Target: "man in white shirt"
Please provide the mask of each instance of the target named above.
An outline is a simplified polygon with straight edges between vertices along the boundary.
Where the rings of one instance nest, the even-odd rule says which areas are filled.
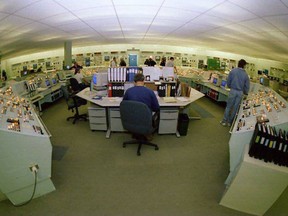
[[[167,64],[164,66],[169,67],[174,67],[174,57],[170,57],[169,61],[165,63]]]

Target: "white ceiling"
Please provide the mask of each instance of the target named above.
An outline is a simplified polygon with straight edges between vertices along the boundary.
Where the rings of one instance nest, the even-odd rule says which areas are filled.
[[[148,44],[171,45],[222,51],[278,61],[287,62],[288,58],[288,0],[140,0],[14,0],[0,0],[0,52],[3,60],[20,55],[62,48],[65,41],[71,40],[74,47],[94,45],[117,44]]]

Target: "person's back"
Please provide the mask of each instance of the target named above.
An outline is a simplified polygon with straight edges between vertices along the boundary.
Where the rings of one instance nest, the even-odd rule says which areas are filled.
[[[232,69],[228,76],[227,83],[228,88],[236,90],[241,91],[245,94],[248,94],[250,83],[249,78],[246,72],[243,68],[239,67]]]
[[[167,61],[165,66],[168,67],[174,67],[174,57],[170,57],[170,59],[168,62]]]
[[[160,65],[161,66],[166,66],[166,58],[164,56],[161,60]]]
[[[113,58],[110,63],[110,67],[117,67],[117,64],[116,57],[113,57]]]
[[[160,107],[158,101],[158,100],[154,92],[150,89],[144,86],[144,75],[140,73],[139,73],[134,76],[135,86],[131,88],[127,89],[124,95],[123,100],[132,100],[142,102],[146,104],[151,110],[152,111],[159,111]]]
[[[124,67],[126,67],[126,63],[124,59],[122,57],[120,60],[119,66]]]
[[[247,63],[244,59],[241,59],[238,63],[238,67],[233,69],[232,70],[229,74],[228,77],[227,82],[227,86],[231,89],[229,93],[228,98],[226,102],[226,106],[223,118],[220,122],[223,126],[231,126],[232,123],[234,119],[240,103],[243,95],[247,95],[249,91],[250,85],[250,81],[248,76],[244,68]]]

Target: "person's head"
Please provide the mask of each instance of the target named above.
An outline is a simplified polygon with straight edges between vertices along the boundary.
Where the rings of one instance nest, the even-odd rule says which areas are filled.
[[[134,82],[137,84],[142,84],[143,83],[144,85],[144,79],[145,79],[143,74],[141,73],[137,73],[134,77]]]
[[[149,60],[153,60],[153,56],[149,56]]]
[[[239,60],[238,65],[238,67],[243,68],[244,68],[247,63],[244,59],[240,59],[242,60]]]
[[[173,61],[174,61],[174,57],[170,57],[170,60]]]
[[[117,62],[116,61],[116,57],[113,57],[113,61]]]

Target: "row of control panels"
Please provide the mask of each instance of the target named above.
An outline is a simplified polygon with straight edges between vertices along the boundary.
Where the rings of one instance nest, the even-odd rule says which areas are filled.
[[[20,97],[14,94],[11,87],[4,89],[0,89],[0,130],[6,130],[15,132],[28,134],[35,135],[42,135],[47,134],[35,112],[29,100]]]

